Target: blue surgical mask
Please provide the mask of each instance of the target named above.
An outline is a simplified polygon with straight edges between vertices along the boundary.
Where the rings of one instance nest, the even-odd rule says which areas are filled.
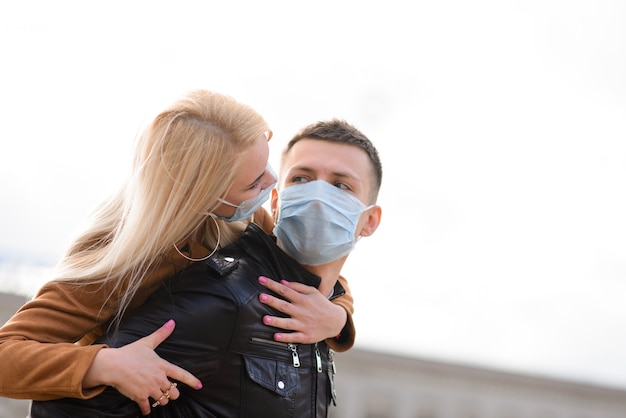
[[[217,199],[223,203],[237,208],[236,209],[233,215],[229,217],[215,215],[216,218],[227,222],[241,221],[250,218],[254,212],[260,208],[268,199],[273,188],[277,180],[277,176],[269,164],[268,164],[266,168],[274,178],[274,182],[269,186],[263,190],[254,198],[243,201],[238,205],[233,204],[223,199]]]
[[[354,247],[356,243],[355,235],[358,222],[363,211],[373,206],[366,207],[358,198],[322,180],[318,180],[291,186],[279,191],[280,204],[277,222],[273,231],[277,238],[283,251],[303,265],[321,265],[335,260],[348,254]]]

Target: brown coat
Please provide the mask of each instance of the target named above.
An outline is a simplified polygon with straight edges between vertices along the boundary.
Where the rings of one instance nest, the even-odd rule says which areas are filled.
[[[12,398],[46,400],[67,397],[87,399],[99,394],[105,388],[83,389],[82,381],[96,354],[105,345],[90,345],[101,333],[117,310],[117,302],[104,304],[110,289],[97,285],[78,287],[67,283],[52,281],[43,286],[33,300],[25,304],[0,330],[0,396]],[[173,249],[158,267],[147,276],[147,280],[136,295],[129,309],[141,305],[162,281],[190,263]],[[352,320],[353,300],[345,279],[339,278],[346,289],[346,295],[334,301],[348,311],[348,321],[339,339],[328,340],[329,345],[339,351],[345,351],[354,344],[355,330]],[[261,208],[255,215],[255,221],[269,234],[273,228],[273,221],[267,212]],[[207,253],[206,249],[196,242],[189,242],[191,254]]]

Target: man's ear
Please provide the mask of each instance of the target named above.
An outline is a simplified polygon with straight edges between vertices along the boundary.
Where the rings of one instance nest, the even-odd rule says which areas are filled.
[[[378,227],[380,223],[382,214],[382,210],[380,206],[376,205],[368,210],[366,214],[366,220],[359,234],[360,236],[365,237],[372,235]]]
[[[278,192],[276,188],[273,188],[271,192],[271,198],[270,205],[272,216],[275,224],[277,222],[278,214]]]

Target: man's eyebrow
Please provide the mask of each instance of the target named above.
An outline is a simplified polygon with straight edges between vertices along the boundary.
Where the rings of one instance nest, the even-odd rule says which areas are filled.
[[[315,173],[318,171],[308,166],[293,166],[289,171],[290,173],[296,171],[296,172]],[[333,176],[341,178],[356,179],[358,180],[358,177],[351,173],[346,171],[332,171]]]
[[[303,171],[308,173],[312,173],[316,171],[315,170],[307,166],[294,166],[289,170],[290,172],[295,171]]]
[[[357,178],[353,175],[347,172],[333,172],[333,175],[337,177],[344,178],[348,178],[355,179]]]

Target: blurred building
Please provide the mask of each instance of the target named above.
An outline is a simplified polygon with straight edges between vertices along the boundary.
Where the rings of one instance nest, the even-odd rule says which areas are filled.
[[[548,378],[510,373],[486,369],[387,354],[355,348],[345,353],[336,353],[337,373],[337,407],[332,410],[331,418],[626,418],[626,390],[604,387]]]
[[[524,375],[402,356],[354,348],[348,352],[336,354],[337,372],[336,378],[338,406],[331,408],[331,418],[626,418],[626,390],[534,376]],[[13,400],[0,398],[0,418],[25,418],[28,412],[28,401]],[[23,297],[12,295],[0,294],[0,323],[4,323],[25,301]]]

